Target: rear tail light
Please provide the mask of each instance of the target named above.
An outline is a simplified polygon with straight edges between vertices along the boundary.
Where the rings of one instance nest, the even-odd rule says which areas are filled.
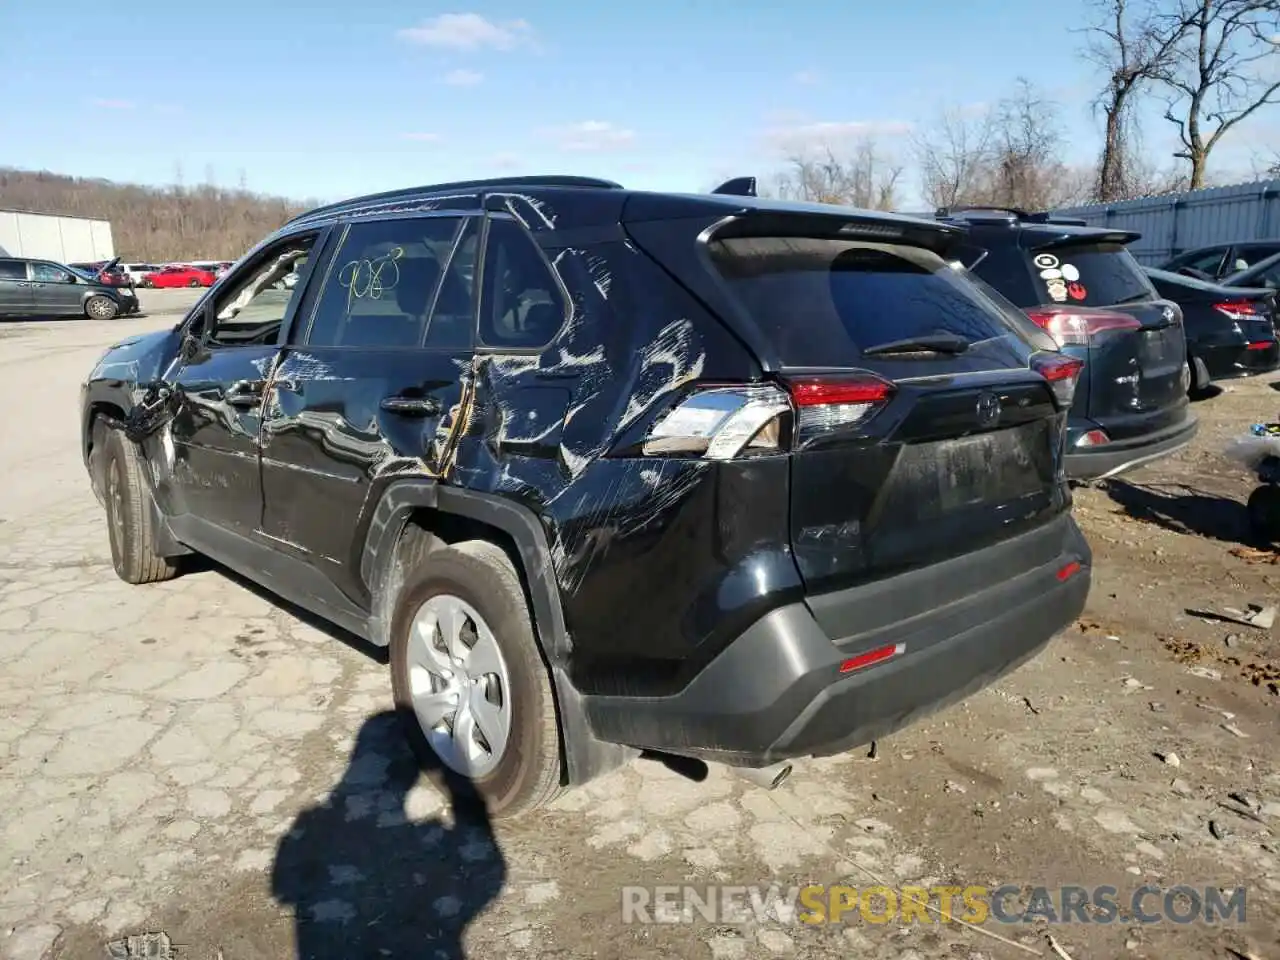
[[[1036,308],[1025,311],[1030,319],[1048,333],[1060,347],[1071,345],[1089,346],[1093,337],[1108,331],[1136,331],[1141,329],[1141,323],[1133,316],[1125,313],[1102,311],[1082,312],[1066,308]]]
[[[1259,305],[1247,300],[1231,300],[1213,304],[1213,309],[1235,321],[1258,318],[1265,315],[1263,310],[1259,309]]]
[[[1247,346],[1247,350],[1254,351],[1265,350],[1274,346],[1276,341],[1272,340],[1264,340],[1262,341],[1250,342]]]
[[[1075,447],[1087,447],[1104,445],[1110,443],[1110,439],[1106,432],[1100,429],[1096,429],[1087,432],[1079,437],[1075,443]]]
[[[819,377],[790,379],[786,384],[796,411],[796,430],[798,447],[819,436],[837,431],[844,431],[863,425],[889,402],[896,390],[895,384],[869,374],[862,374],[849,377]]]
[[[721,460],[800,447],[817,437],[862,426],[890,401],[896,389],[892,383],[868,374],[850,376],[798,378],[780,385],[762,384],[706,387],[689,395],[654,423],[641,447],[644,454],[695,456]]]
[[[1060,408],[1065,409],[1071,407],[1077,383],[1084,366],[1083,361],[1063,354],[1041,352],[1033,355],[1031,359],[1031,367],[1042,375],[1049,385]]]
[[[642,446],[643,452],[650,455],[673,454],[691,455],[720,460],[732,459],[747,450],[776,451],[781,450],[784,418],[791,413],[791,405],[786,393],[772,385],[745,385],[730,387],[714,387],[698,391],[679,403],[653,426]]]

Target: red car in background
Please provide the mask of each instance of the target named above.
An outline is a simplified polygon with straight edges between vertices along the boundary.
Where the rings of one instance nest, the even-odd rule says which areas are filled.
[[[186,265],[171,264],[144,276],[143,285],[156,288],[189,287],[193,288],[212,286],[216,278],[210,271]]]

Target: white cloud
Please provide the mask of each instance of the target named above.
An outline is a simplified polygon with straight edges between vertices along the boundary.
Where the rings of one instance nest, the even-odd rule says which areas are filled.
[[[795,73],[792,78],[793,82],[804,85],[813,85],[819,82],[820,76],[817,71],[810,69],[805,69]]]
[[[561,149],[569,151],[603,151],[623,148],[632,144],[636,137],[634,130],[619,127],[611,122],[590,120],[556,128],[545,130],[544,135],[554,140]]]
[[[438,134],[426,132],[405,132],[400,135],[402,140],[425,143],[437,143],[441,141],[442,137]]]
[[[484,78],[483,74],[477,71],[465,69],[457,69],[450,72],[444,76],[443,81],[447,85],[463,87],[476,85],[482,82]]]
[[[897,137],[910,132],[912,124],[906,121],[823,121],[775,126],[767,130],[763,137],[766,143],[778,149],[789,152],[802,152],[815,149],[829,148],[836,149],[858,141],[882,139]]]
[[[533,29],[526,20],[492,21],[477,13],[449,13],[427,20],[417,26],[399,30],[397,35],[402,39],[417,45],[463,51],[473,51],[485,48],[506,51],[533,41]]]
[[[135,108],[135,103],[131,101],[120,99],[110,99],[99,98],[90,100],[90,104],[95,107],[114,110],[131,110]]]

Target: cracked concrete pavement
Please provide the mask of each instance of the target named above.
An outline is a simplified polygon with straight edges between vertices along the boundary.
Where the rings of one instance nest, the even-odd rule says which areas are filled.
[[[646,760],[569,794],[537,818],[494,827],[453,816],[442,794],[417,774],[384,713],[391,704],[385,665],[371,651],[207,563],[165,584],[131,588],[113,575],[102,515],[84,475],[77,446],[79,381],[104,346],[125,332],[173,323],[183,298],[150,291],[145,320],[7,325],[0,329],[0,372],[22,407],[0,422],[4,496],[0,498],[0,822],[5,883],[0,884],[0,958],[104,958],[109,941],[163,930],[186,958],[514,957],[990,957],[1052,955],[1040,924],[985,924],[1014,946],[952,923],[806,925],[778,919],[657,924],[623,923],[623,886],[842,883],[1080,885],[1249,885],[1249,919],[1243,926],[1076,924],[1051,928],[1073,957],[1226,957],[1226,949],[1275,951],[1280,875],[1273,820],[1218,814],[1220,840],[1205,827],[1229,787],[1280,802],[1275,707],[1250,691],[1187,676],[1186,666],[1152,652],[1154,628],[1115,616],[1121,641],[1071,630],[1040,657],[993,688],[866,751],[801,765],[783,788],[768,794],[714,768],[701,782]],[[1093,612],[1126,583],[1134,564],[1101,552]],[[1198,705],[1210,701],[1233,712],[1249,739],[1226,736]],[[1150,755],[1173,745],[1184,759],[1175,771]],[[1166,570],[1172,590],[1205,573]]]

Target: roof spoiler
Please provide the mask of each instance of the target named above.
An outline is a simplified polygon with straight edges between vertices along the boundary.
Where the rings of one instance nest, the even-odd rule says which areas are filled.
[[[935,215],[939,219],[961,218],[968,213],[985,213],[1004,214],[1003,219],[1027,223],[1064,225],[1065,226],[1089,226],[1088,221],[1079,218],[1059,217],[1048,211],[1031,212],[1015,207],[972,205],[965,205],[952,208],[941,207],[936,210]]]
[[[745,176],[728,180],[711,191],[714,195],[724,195],[757,197],[757,179],[753,176]]]

